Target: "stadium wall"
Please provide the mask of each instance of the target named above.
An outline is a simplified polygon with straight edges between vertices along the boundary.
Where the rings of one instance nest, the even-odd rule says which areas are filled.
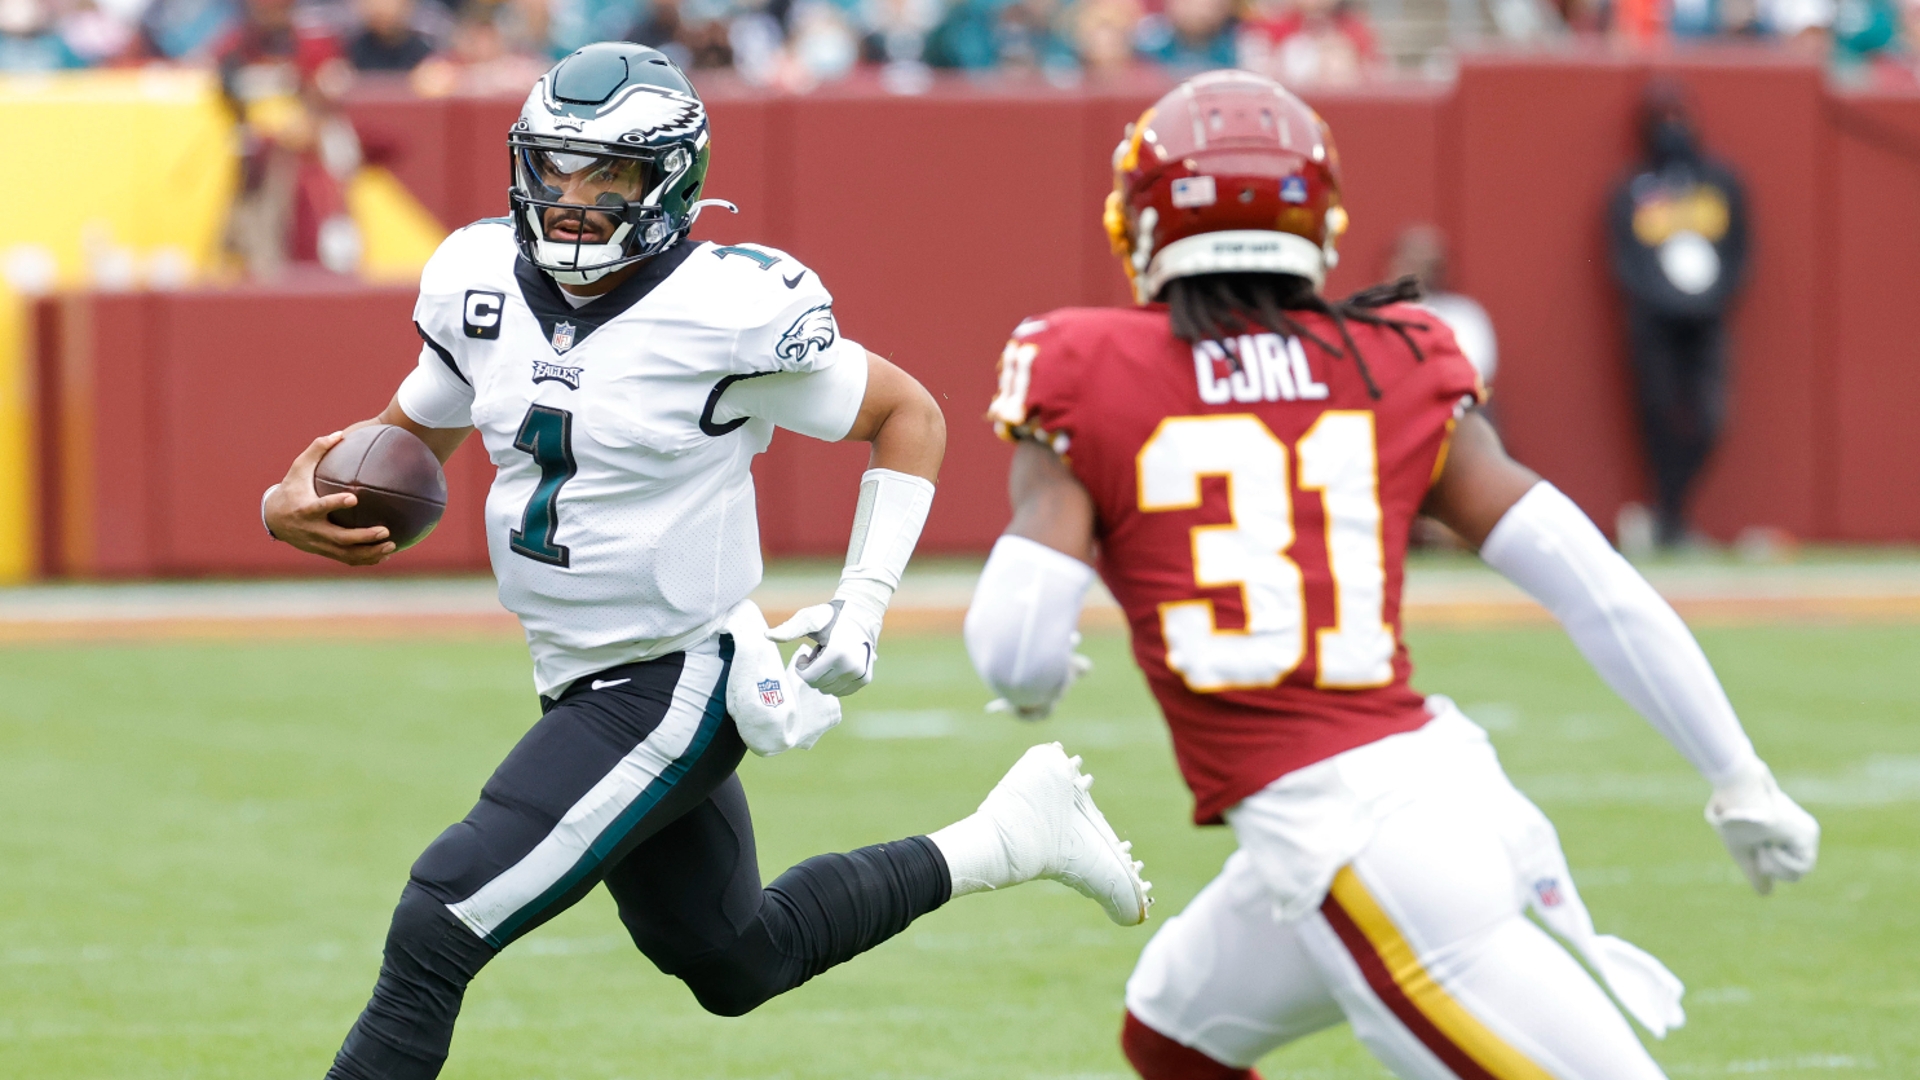
[[[1451,87],[1388,87],[1314,97],[1337,134],[1354,224],[1330,289],[1347,291],[1377,279],[1396,233],[1415,222],[1438,221],[1454,240],[1456,286],[1487,305],[1501,338],[1496,416],[1516,454],[1562,486],[1605,526],[1623,501],[1645,496],[1616,298],[1608,277],[1602,219],[1605,196],[1635,158],[1635,110],[1642,87],[1656,70],[1675,74],[1693,90],[1708,148],[1736,164],[1749,182],[1756,248],[1754,276],[1734,323],[1735,357],[1729,432],[1700,492],[1701,524],[1723,539],[1756,525],[1832,540],[1920,540],[1920,435],[1911,423],[1920,394],[1911,366],[1920,308],[1901,295],[1920,270],[1920,94],[1836,94],[1814,66],[1745,51],[1644,60],[1585,57],[1474,60]],[[739,217],[710,212],[697,235],[774,244],[810,263],[834,289],[844,330],[925,380],[949,414],[951,446],[925,549],[982,552],[1005,522],[1004,450],[980,423],[1003,336],[1021,317],[1064,305],[1125,303],[1124,284],[1098,224],[1112,145],[1160,86],[1082,92],[961,86],[907,99],[852,85],[795,98],[716,88],[708,94],[717,138],[710,194],[740,203]],[[311,436],[377,411],[416,356],[407,291],[304,278],[277,287],[173,294],[76,295],[43,302],[36,313],[43,570],[76,575],[275,573],[325,569],[258,534],[257,496]],[[354,108],[368,150],[449,226],[505,212],[506,160],[501,140],[517,101],[416,99],[367,93]],[[836,556],[842,549],[865,448],[821,445],[782,433],[758,466],[764,539],[770,554]],[[399,563],[414,570],[480,567],[486,558],[478,513],[489,467],[469,448],[450,470],[455,503],[440,531]]]

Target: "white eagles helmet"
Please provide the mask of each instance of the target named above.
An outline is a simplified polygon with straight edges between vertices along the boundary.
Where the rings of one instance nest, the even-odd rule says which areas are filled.
[[[536,83],[508,137],[513,172],[509,198],[516,239],[525,258],[562,284],[588,284],[619,268],[650,258],[683,239],[697,217],[710,156],[707,111],[686,76],[656,49],[630,43],[604,42],[585,46],[560,61]]]

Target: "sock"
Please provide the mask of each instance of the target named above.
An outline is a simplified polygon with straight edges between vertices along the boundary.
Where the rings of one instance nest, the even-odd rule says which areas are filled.
[[[678,973],[705,1009],[718,1015],[737,1016],[902,932],[913,920],[943,904],[950,895],[947,867],[926,837],[914,837],[844,853],[817,856],[798,864],[766,887],[760,911],[739,939],[725,951]]]
[[[993,890],[1017,883],[1011,860],[1006,852],[1006,845],[996,821],[983,810],[928,835],[946,861],[952,882],[952,897]]]
[[[1224,1064],[1195,1049],[1176,1042],[1150,1027],[1128,1012],[1125,1017],[1121,1040],[1123,1052],[1143,1080],[1262,1080],[1252,1067],[1236,1067]]]

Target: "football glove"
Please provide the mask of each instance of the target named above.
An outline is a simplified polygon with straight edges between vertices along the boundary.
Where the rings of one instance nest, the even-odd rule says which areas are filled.
[[[990,701],[985,710],[990,713],[1009,713],[1018,719],[1031,722],[1047,718],[1074,682],[1094,668],[1093,661],[1088,657],[1075,651],[1069,656],[1065,681],[1044,701],[1017,704],[1003,696]],[[1070,648],[1077,650],[1082,638],[1077,631],[1070,636]]]
[[[772,756],[794,748],[809,749],[843,718],[839,700],[807,685],[791,667],[783,667],[778,647],[768,638],[765,617],[752,601],[743,601],[730,612],[721,630],[733,637],[734,649],[727,690],[727,709],[747,747],[762,756]]]
[[[1758,760],[1715,789],[1704,814],[1758,894],[1769,895],[1775,881],[1796,881],[1812,870],[1817,858],[1820,833],[1819,823],[1780,789],[1767,766]]]
[[[765,635],[774,642],[791,642],[807,637],[813,644],[803,645],[795,654],[791,667],[811,688],[840,698],[856,692],[872,682],[877,655],[876,646],[885,613],[885,602],[866,595],[864,590],[854,587],[868,583],[845,580],[833,601],[804,608]]]

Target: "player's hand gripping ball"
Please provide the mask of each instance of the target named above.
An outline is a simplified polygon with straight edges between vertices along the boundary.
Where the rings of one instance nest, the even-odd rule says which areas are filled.
[[[372,425],[351,431],[321,459],[313,474],[314,491],[321,497],[348,491],[356,496],[356,505],[332,510],[327,519],[344,528],[386,527],[397,550],[403,550],[421,541],[435,528],[444,511],[448,496],[444,473],[433,451],[413,433],[395,425]]]

